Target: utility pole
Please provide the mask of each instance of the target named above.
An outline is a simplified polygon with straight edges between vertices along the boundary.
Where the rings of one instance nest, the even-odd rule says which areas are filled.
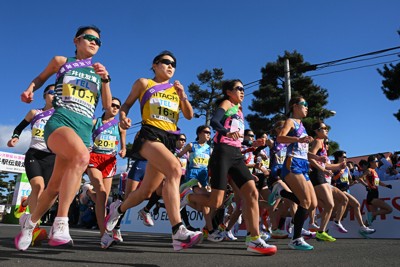
[[[285,109],[285,114],[286,114],[290,111],[289,102],[291,98],[291,90],[290,77],[290,73],[289,60],[287,57],[285,60],[284,69],[285,87],[285,104],[286,102]]]

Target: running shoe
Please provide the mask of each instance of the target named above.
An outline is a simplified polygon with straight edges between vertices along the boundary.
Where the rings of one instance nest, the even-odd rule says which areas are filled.
[[[220,242],[224,240],[224,236],[222,235],[220,231],[216,230],[211,233],[211,234],[209,233],[207,237],[207,240],[213,242]]]
[[[88,202],[90,198],[87,193],[87,192],[89,189],[93,189],[93,187],[90,183],[86,183],[82,185],[82,192],[79,197],[80,203],[86,205]]]
[[[368,239],[371,237],[368,235],[375,233],[376,231],[375,229],[371,229],[371,228],[365,226],[361,226],[359,230],[359,234],[363,237]]]
[[[196,179],[190,179],[190,180],[180,185],[179,192],[182,193],[185,189],[190,188],[198,184],[198,180]]]
[[[316,233],[314,232],[309,231],[304,229],[303,227],[301,233],[302,237],[304,237],[306,239],[311,239],[316,237]]]
[[[60,220],[56,218],[50,230],[49,236],[49,240],[48,244],[51,246],[65,246],[63,245],[69,246],[73,246],[73,241],[70,235],[69,230],[69,225],[67,220]]]
[[[265,241],[269,241],[267,240],[271,239],[271,237],[270,233],[264,231],[260,231],[260,238]]]
[[[154,226],[154,222],[151,217],[151,214],[150,213],[145,211],[144,208],[142,209],[138,212],[139,216],[143,221],[143,224],[146,226],[150,227]]]
[[[116,200],[116,201],[110,204],[109,214],[107,215],[105,219],[104,224],[106,231],[112,231],[116,225],[119,219],[119,218],[123,215],[118,212],[118,209],[122,203],[122,201],[120,200]]]
[[[275,229],[277,230],[272,230],[271,233],[271,237],[274,239],[284,239],[288,238],[289,233],[287,231],[279,229]]]
[[[344,228],[344,227],[341,223],[341,222],[336,223],[335,221],[334,224],[334,225],[337,230],[342,233],[348,233],[348,230]]]
[[[225,229],[225,240],[229,240],[233,241],[237,240],[237,237],[234,236],[231,230],[227,231]]]
[[[35,225],[30,224],[31,214],[26,214],[26,213],[21,216],[19,220],[19,224],[21,225],[21,230],[19,234],[15,237],[14,242],[16,249],[24,251],[25,250],[31,245],[33,236],[32,234],[34,230],[35,226]]]
[[[305,241],[303,237],[301,237],[290,241],[289,245],[288,243],[289,248],[296,250],[304,250],[304,251],[308,250],[312,250],[315,248],[311,245],[310,245],[306,242]]]
[[[317,232],[319,229],[320,228],[317,224],[313,223],[311,224],[309,224],[308,229],[309,231],[313,232]]]
[[[106,249],[107,249],[112,246],[116,244],[116,240],[107,233],[105,232],[101,238],[101,243],[100,241],[101,247],[101,248]]]
[[[172,240],[173,240],[172,244],[175,251],[179,251],[183,249],[189,248],[201,242],[203,237],[202,232],[198,231],[199,232],[193,232],[186,229],[184,225],[181,225],[176,233],[172,235]]]
[[[322,241],[333,242],[337,240],[334,238],[324,231],[325,232],[317,232],[316,235],[316,240],[318,241]]]
[[[234,196],[234,193],[230,193],[232,194],[229,194],[229,196],[225,198],[225,200],[223,204],[223,208],[226,208],[232,204]]]
[[[276,246],[267,244],[266,242],[259,237],[255,240],[251,240],[251,237],[247,247],[247,251],[265,255],[272,255],[276,254],[277,250],[277,248]]]
[[[189,204],[189,201],[188,196],[194,192],[189,188],[188,188],[186,189],[181,193],[180,210],[184,209],[182,208]]]
[[[268,203],[270,206],[274,205],[277,199],[280,198],[280,193],[283,188],[281,184],[278,182],[273,186],[271,194],[268,197]]]
[[[224,232],[226,228],[226,227],[222,222],[220,225],[219,223],[218,229],[220,232]]]
[[[14,213],[15,218],[19,218],[23,215],[22,214],[26,213],[27,207],[28,206],[23,206],[23,204],[28,198],[27,196],[23,196],[21,199],[21,201],[19,206],[15,208]]]
[[[47,239],[48,236],[46,230],[38,227],[34,227],[36,228],[33,230],[32,238],[32,242],[31,245],[34,246],[40,246],[42,241]]]
[[[114,240],[116,240],[118,242],[122,243],[123,241],[123,239],[120,229],[113,229],[112,231]]]
[[[208,229],[204,227],[202,230],[203,238],[206,239],[208,238],[209,233]]]

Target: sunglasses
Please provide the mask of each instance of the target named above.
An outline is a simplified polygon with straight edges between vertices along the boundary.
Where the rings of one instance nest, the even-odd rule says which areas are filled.
[[[179,141],[183,141],[186,142],[186,139],[184,138],[180,138]]]
[[[160,63],[167,65],[167,66],[170,65],[174,68],[176,68],[176,62],[174,61],[172,61],[168,59],[162,59],[157,62]]]
[[[206,134],[211,134],[211,132],[209,131],[201,131]]]
[[[245,136],[251,137],[255,137],[255,135],[253,134],[249,134]]]
[[[112,103],[111,106],[112,107],[119,109],[120,109],[120,105]]]
[[[55,94],[55,91],[54,90],[50,90],[46,92],[46,94],[53,95]]]
[[[81,37],[86,40],[90,42],[93,41],[100,47],[102,44],[101,40],[97,37],[93,35],[89,34],[83,34],[79,36],[76,38],[81,38]]]
[[[306,101],[302,101],[296,104],[301,105],[305,107],[308,107],[308,103]]]
[[[233,89],[241,92],[244,92],[244,87],[240,86],[236,86],[238,87],[234,87]]]
[[[328,130],[327,127],[321,127],[317,130]]]
[[[344,158],[348,158],[347,157],[346,155],[344,155],[340,157]]]

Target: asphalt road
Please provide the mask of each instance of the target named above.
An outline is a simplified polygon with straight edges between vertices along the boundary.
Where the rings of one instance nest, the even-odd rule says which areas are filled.
[[[217,266],[304,266],[400,266],[400,239],[340,239],[332,243],[318,242],[314,240],[308,241],[316,248],[312,251],[296,251],[289,249],[287,245],[289,240],[272,240],[268,242],[277,246],[279,251],[273,256],[264,256],[247,252],[244,243],[244,237],[236,241],[226,241],[219,243],[214,243],[206,241],[194,248],[176,252],[172,248],[170,235],[162,234],[151,234],[127,232],[123,233],[125,241],[107,250],[100,249],[98,233],[96,230],[89,230],[71,227],[70,231],[75,244],[74,248],[58,248],[51,247],[46,243],[39,247],[31,247],[26,251],[22,252],[15,249],[13,240],[19,229],[19,225],[0,224],[0,266],[26,267],[47,266],[163,266],[182,267],[189,266],[193,267],[200,266],[212,267]]]

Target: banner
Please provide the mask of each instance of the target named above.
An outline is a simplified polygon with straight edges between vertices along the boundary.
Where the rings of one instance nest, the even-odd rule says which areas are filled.
[[[0,171],[16,173],[24,173],[25,171],[24,161],[25,157],[24,155],[11,153],[5,152],[0,151]]]

